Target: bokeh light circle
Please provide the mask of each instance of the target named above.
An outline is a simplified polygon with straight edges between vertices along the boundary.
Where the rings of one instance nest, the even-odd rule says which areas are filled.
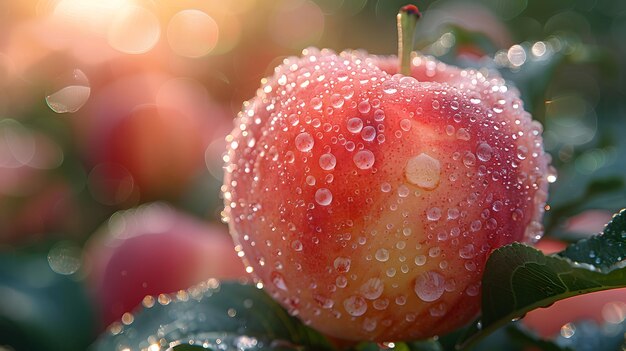
[[[167,36],[168,42],[172,50],[177,54],[181,56],[193,58],[204,56],[213,50],[218,43],[219,33],[219,29],[215,20],[207,14],[199,10],[193,9],[188,9],[176,13],[169,22],[167,30]]]

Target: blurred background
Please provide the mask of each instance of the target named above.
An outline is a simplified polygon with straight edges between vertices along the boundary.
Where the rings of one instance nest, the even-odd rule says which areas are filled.
[[[0,0],[0,350],[85,350],[106,327],[132,323],[131,310],[139,304],[167,303],[167,295],[211,277],[234,279],[246,276],[224,225],[220,221],[223,141],[244,101],[253,97],[262,77],[268,76],[283,59],[311,45],[339,50],[360,48],[375,54],[394,55],[397,46],[395,13],[407,0],[99,0]],[[545,125],[545,146],[553,156],[555,171],[546,221],[547,236],[564,243],[598,232],[613,213],[626,204],[626,2],[614,0],[493,0],[467,1],[441,0],[415,2],[424,15],[418,26],[417,49],[452,64],[498,70],[522,91],[526,108]],[[615,303],[626,316],[623,292],[605,301]],[[604,318],[598,314],[597,323],[616,321]]]

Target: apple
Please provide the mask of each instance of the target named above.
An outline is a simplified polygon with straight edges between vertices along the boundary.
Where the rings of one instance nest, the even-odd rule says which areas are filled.
[[[515,241],[533,242],[543,234],[541,222],[547,194],[550,157],[543,151],[542,128],[524,109],[517,90],[510,87],[497,72],[458,68],[417,53],[411,56],[401,50],[399,58],[370,55],[363,51],[336,52],[307,48],[300,57],[290,57],[274,70],[274,75],[263,80],[255,97],[245,103],[228,138],[223,193],[225,204],[223,215],[237,244],[241,246],[246,264],[267,291],[294,315],[324,333],[338,339],[381,341],[419,339],[447,333],[475,318],[480,308],[480,283],[485,261],[492,250]],[[411,6],[400,13],[400,23],[418,12]],[[404,48],[412,41],[403,39]]]
[[[103,203],[124,207],[130,207],[138,203],[159,200],[179,201],[182,195],[191,188],[193,180],[205,169],[205,151],[210,144],[226,135],[223,126],[232,124],[232,120],[222,106],[212,100],[204,87],[194,80],[174,77],[164,74],[144,72],[133,75],[123,76],[109,82],[99,84],[104,86],[85,109],[84,118],[74,120],[79,141],[84,147],[87,163],[90,168],[91,189],[94,196]]]
[[[88,281],[102,316],[103,326],[119,319],[126,312],[131,312],[142,300],[146,295],[155,295],[179,291],[209,278],[236,279],[247,276],[243,266],[234,249],[234,245],[224,226],[206,223],[176,210],[162,203],[151,203],[137,208],[116,213],[99,229],[86,245],[86,256],[88,264]]]

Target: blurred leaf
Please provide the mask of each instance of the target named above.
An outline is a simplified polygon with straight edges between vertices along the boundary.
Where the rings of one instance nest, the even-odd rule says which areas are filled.
[[[35,350],[39,351],[52,350],[84,351],[93,339],[96,330],[94,313],[83,287],[71,278],[53,272],[44,256],[36,255],[21,255],[2,253],[0,258],[0,345],[9,346],[16,350]]]
[[[161,295],[153,307],[142,309],[134,316],[134,320],[129,326],[118,323],[113,325],[110,332],[102,336],[95,346],[95,350],[115,350],[125,347],[135,350],[145,349],[157,343],[164,348],[177,346],[176,350],[194,349],[176,345],[192,344],[201,345],[205,348],[225,350],[331,350],[332,348],[325,338],[290,315],[277,303],[262,291],[253,286],[231,282],[219,283],[216,279],[171,296]]]
[[[369,342],[364,342],[357,345],[353,350],[362,351],[385,351],[383,350],[391,351],[389,350],[398,351],[441,351],[445,350],[443,346],[435,339],[431,339],[427,340],[408,342],[396,342],[393,347],[383,346],[377,343]]]
[[[540,251],[520,243],[511,244],[496,250],[491,254],[486,264],[482,287],[482,313],[481,320],[473,325],[461,341],[461,345],[466,346],[474,343],[513,319],[521,317],[530,310],[550,304],[562,299],[581,294],[626,286],[626,271],[624,258],[626,257],[626,211],[622,211],[613,218],[602,234],[569,246],[563,251],[555,255],[543,255]]]

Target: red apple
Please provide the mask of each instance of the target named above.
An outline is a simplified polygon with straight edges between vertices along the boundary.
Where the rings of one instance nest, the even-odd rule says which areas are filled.
[[[135,203],[161,199],[176,200],[190,187],[190,183],[205,167],[205,149],[216,139],[225,136],[223,125],[232,123],[224,108],[212,101],[203,87],[193,80],[173,78],[166,75],[145,73],[121,78],[103,88],[91,103],[83,121],[75,121],[86,148],[89,163],[93,168],[91,180],[94,195],[109,204],[131,205]]]
[[[179,212],[163,204],[154,203],[114,214],[87,245],[87,256],[91,266],[88,278],[102,314],[104,326],[119,319],[123,313],[131,311],[147,295],[155,295],[174,292],[209,278],[236,279],[246,276],[244,268],[234,250],[234,246],[224,227],[206,223]]]
[[[385,341],[415,339],[444,334],[472,320],[480,309],[480,283],[485,261],[492,250],[514,241],[534,241],[542,235],[541,221],[546,198],[549,156],[544,153],[541,136],[542,127],[524,110],[519,95],[495,72],[464,70],[418,54],[411,59],[408,74],[398,74],[398,58],[373,56],[361,51],[347,51],[337,54],[329,50],[305,49],[302,57],[288,57],[263,84],[253,99],[245,103],[229,138],[223,193],[225,200],[224,217],[236,242],[242,246],[246,263],[270,294],[295,315],[326,334],[340,339]]]

